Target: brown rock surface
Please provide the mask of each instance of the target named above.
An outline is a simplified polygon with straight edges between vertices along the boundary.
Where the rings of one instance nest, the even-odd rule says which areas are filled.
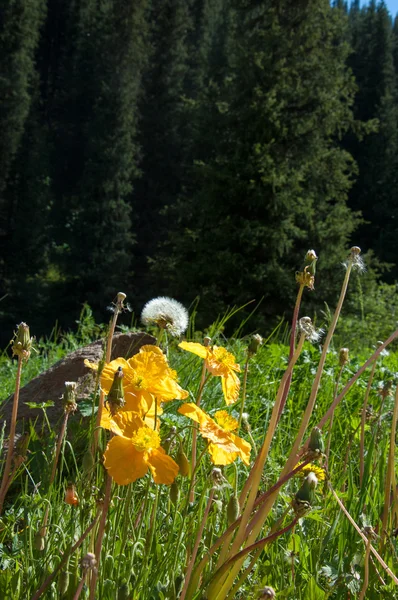
[[[50,401],[54,401],[54,406],[46,409],[47,416],[52,423],[56,422],[63,412],[61,404],[59,400],[63,393],[65,381],[74,381],[78,382],[77,391],[77,397],[78,401],[88,397],[92,393],[95,383],[95,372],[84,365],[84,360],[87,359],[91,362],[98,362],[103,356],[103,340],[98,340],[69,354],[23,387],[20,392],[18,415],[18,422],[31,418],[35,419],[42,416],[42,411],[28,407],[25,402],[34,402],[38,404]],[[148,344],[155,344],[156,340],[153,336],[143,333],[119,333],[114,336],[113,341],[111,359],[119,357],[129,358],[138,352],[141,346]],[[4,402],[0,410],[0,421],[5,418],[8,422],[11,416],[13,395]]]

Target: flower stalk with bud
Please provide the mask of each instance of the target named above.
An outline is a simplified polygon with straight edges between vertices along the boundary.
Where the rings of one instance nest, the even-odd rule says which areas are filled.
[[[12,481],[11,469],[14,450],[15,440],[16,425],[18,410],[20,388],[21,382],[22,366],[23,362],[28,360],[31,352],[33,339],[30,336],[29,326],[25,323],[21,321],[14,336],[12,347],[13,356],[17,356],[18,360],[15,391],[14,395],[13,406],[10,425],[9,442],[7,455],[0,490],[0,516],[2,512],[5,498]]]

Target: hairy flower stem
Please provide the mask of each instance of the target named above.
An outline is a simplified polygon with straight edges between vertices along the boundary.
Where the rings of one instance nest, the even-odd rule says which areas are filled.
[[[184,584],[183,589],[180,596],[180,600],[184,600],[187,593],[192,572],[195,562],[200,542],[202,538],[203,531],[206,523],[213,500],[214,494],[214,488],[212,488],[210,492],[208,500],[201,524],[198,529],[192,553],[186,572]]]
[[[364,466],[365,462],[364,458],[365,450],[365,445],[364,443],[365,435],[366,413],[371,387],[373,380],[377,363],[376,359],[373,364],[370,376],[368,382],[365,394],[364,401],[362,409],[361,422],[360,447],[360,467],[359,471],[360,479],[360,487],[362,487],[363,478],[364,474]]]
[[[296,333],[298,317],[304,288],[304,283],[300,284],[296,299],[296,301],[292,319],[292,323],[290,341],[289,361],[291,360],[294,354],[296,337]],[[292,373],[288,379],[287,379],[283,394],[281,401],[278,417],[278,421],[281,416],[285,406],[291,383]]]
[[[195,488],[194,473],[196,465],[197,445],[198,426],[196,423],[193,428],[192,435],[192,442],[191,465],[191,470],[192,484],[191,489],[189,495],[189,500],[192,504],[194,501]],[[206,374],[206,363],[204,360],[202,367],[201,377],[196,402],[196,404],[199,408],[203,394],[204,387],[207,381]],[[209,337],[204,337],[204,346],[208,347],[211,341]]]
[[[243,382],[242,391],[242,397],[241,401],[239,418],[238,425],[238,432],[240,431],[241,425],[245,402],[246,397],[247,379],[248,375],[248,371],[250,356],[248,352],[246,359],[244,370]]]
[[[326,458],[326,467],[328,470],[328,467],[330,452],[332,433],[334,417],[334,414],[332,414],[329,425],[326,450],[325,452]],[[336,398],[340,382],[341,376],[345,365],[341,365],[336,380],[333,398],[333,400]]]
[[[49,482],[49,490],[50,490],[55,479],[56,472],[59,458],[63,441],[65,436],[69,416],[70,412],[65,412],[60,432],[57,439],[56,452],[54,458],[52,469]],[[46,530],[48,521],[49,509],[51,507],[47,504],[43,520],[42,527],[43,536],[47,535],[46,534]]]
[[[59,572],[64,566],[68,561],[70,557],[81,545],[95,526],[97,523],[101,513],[99,511],[95,518],[76,543],[72,547],[69,552],[65,552],[60,562],[53,572],[48,576],[42,585],[33,596],[30,600],[38,600],[51,584]]]
[[[389,512],[391,500],[390,499],[392,484],[394,477],[394,470],[395,444],[396,430],[398,415],[398,386],[396,387],[395,398],[390,437],[390,442],[386,476],[384,492],[384,504],[382,518],[382,522],[380,534],[380,551],[382,551],[384,547]]]
[[[297,459],[304,435],[307,429],[314,407],[327,354],[337,323],[342,307],[346,293],[351,272],[353,265],[353,260],[349,260],[339,299],[323,348],[308,403],[303,416],[298,433],[286,463],[282,472],[282,476],[291,471]],[[241,526],[233,543],[230,551],[227,556],[234,556],[244,542],[247,546],[253,544],[260,532],[278,495],[278,491],[271,495],[258,514],[261,516],[249,536],[246,539],[245,532],[249,514],[245,523],[243,518]],[[226,578],[222,582],[220,574],[215,580],[212,593],[209,592],[209,600],[219,600],[226,597],[233,584],[235,578],[243,564],[244,559],[234,562]],[[261,477],[261,472],[256,485],[252,487],[250,494],[252,494],[254,487],[258,490],[258,484]],[[282,377],[280,388],[283,382],[282,394],[286,384],[287,376],[285,382]],[[259,465],[262,473],[264,462],[260,461]],[[248,504],[251,512],[252,506],[249,495]],[[276,419],[273,425],[273,434],[278,421]],[[284,374],[291,375],[292,369]],[[278,410],[280,405],[280,399],[279,401]]]
[[[73,597],[73,600],[78,600],[82,591],[87,575],[87,570],[85,570],[77,588],[75,593]]]
[[[97,567],[96,571],[93,571],[90,583],[90,600],[95,600],[96,585],[99,571],[102,546],[103,539],[111,497],[112,479],[107,472],[105,482],[105,490],[103,503],[95,546],[95,556],[97,563]]]
[[[15,441],[16,422],[17,418],[19,397],[21,380],[22,366],[23,357],[19,354],[17,367],[16,382],[10,428],[8,450],[0,490],[0,516],[2,512],[5,498],[10,485],[11,485],[12,477],[10,477],[10,473],[14,449]]]
[[[125,294],[119,293],[117,296],[117,300],[114,309],[113,317],[111,319],[108,333],[105,357],[105,363],[109,363],[111,360],[112,342],[118,316],[123,307],[123,301],[125,297]],[[94,434],[94,438],[92,450],[93,456],[95,456],[98,445],[98,438],[99,436],[101,419],[104,406],[105,393],[101,388],[100,390],[99,403]]]
[[[189,591],[197,588],[200,576],[212,556],[218,549],[220,547],[227,543],[234,531],[239,526],[243,516],[239,516],[237,520],[229,526],[227,530],[220,536],[206,554],[201,560],[196,568],[192,577]],[[292,471],[281,478],[270,488],[256,499],[253,508],[254,509],[262,505],[272,493],[276,491],[308,464],[312,461],[311,456],[295,467]],[[256,522],[257,512],[247,527],[247,531],[249,534]]]
[[[364,560],[364,579],[362,588],[359,595],[358,600],[364,600],[366,592],[368,587],[369,581],[369,563],[370,553],[371,539],[369,538],[366,548],[366,550]]]
[[[274,405],[269,425],[263,445],[247,480],[240,497],[240,505],[243,506],[247,495],[248,497],[242,516],[242,520],[234,541],[228,553],[228,543],[225,543],[219,557],[218,566],[220,566],[226,557],[236,554],[244,540],[247,525],[255,502],[263,471],[264,465],[266,461],[277,424],[280,404],[285,385],[301,353],[305,339],[304,332],[300,337],[296,350],[281,380]]]

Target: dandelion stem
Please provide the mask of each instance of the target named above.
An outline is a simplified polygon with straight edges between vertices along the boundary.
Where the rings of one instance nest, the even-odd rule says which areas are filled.
[[[105,357],[105,363],[109,363],[111,361],[112,345],[113,337],[117,321],[118,316],[123,306],[123,302],[125,295],[119,292],[116,302],[112,319],[111,319],[108,333]],[[98,439],[102,414],[104,405],[105,393],[101,388],[100,391],[99,402],[96,423],[94,431],[94,441],[92,450],[94,457],[98,446]]]
[[[10,473],[14,449],[16,425],[21,379],[23,357],[18,354],[18,360],[15,391],[14,396],[12,413],[10,427],[9,442],[7,455],[0,490],[0,514],[2,514],[4,500],[12,480]]]
[[[390,437],[390,442],[386,477],[385,481],[384,498],[384,503],[380,536],[380,549],[382,550],[384,546],[385,536],[387,528],[388,516],[391,502],[390,498],[392,483],[394,476],[395,439],[396,435],[396,428],[398,416],[398,386],[396,387],[395,398]]]
[[[291,360],[294,354],[295,346],[297,323],[304,287],[303,282],[299,287],[292,319],[292,323],[290,341],[289,361]],[[287,380],[282,397],[280,406],[279,410],[278,419],[279,420],[281,416],[285,406],[290,387],[292,377],[291,373],[290,376]]]
[[[371,387],[373,380],[377,363],[376,359],[373,364],[370,376],[368,382],[365,394],[364,401],[362,409],[361,422],[360,447],[360,469],[359,473],[360,477],[360,487],[362,487],[364,472],[364,462],[365,447],[364,443],[365,435],[366,413]]]

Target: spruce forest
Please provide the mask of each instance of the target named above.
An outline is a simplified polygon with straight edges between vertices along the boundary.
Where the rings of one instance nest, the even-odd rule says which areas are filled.
[[[336,300],[341,272],[340,261],[352,243],[361,245],[369,269],[362,286],[391,306],[397,276],[398,178],[398,26],[383,2],[360,3],[322,0],[75,0],[4,0],[0,12],[0,315],[3,347],[9,339],[8,333],[23,316],[37,332],[49,332],[56,321],[63,329],[73,325],[85,301],[103,321],[106,305],[120,287],[133,299],[137,311],[154,294],[172,295],[189,306],[199,301],[202,324],[229,307],[249,304],[246,315],[257,305],[257,320],[268,330],[295,300],[290,275],[308,248],[322,249],[316,292],[308,301],[316,311]]]

